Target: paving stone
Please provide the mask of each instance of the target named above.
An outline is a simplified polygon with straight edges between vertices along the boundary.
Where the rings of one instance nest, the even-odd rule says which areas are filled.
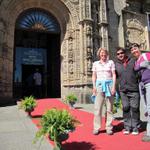
[[[18,109],[18,106],[14,105],[15,106],[0,107],[0,123],[0,150],[52,150],[52,145],[45,139],[41,142],[39,141],[35,144],[33,144],[33,140],[35,136],[37,130],[38,130],[36,126],[32,123],[32,121],[27,115],[25,112]]]

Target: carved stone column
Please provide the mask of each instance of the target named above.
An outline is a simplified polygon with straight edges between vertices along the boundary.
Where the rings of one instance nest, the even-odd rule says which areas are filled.
[[[82,8],[83,8],[85,9],[81,9],[81,14],[83,14],[81,18],[83,19],[80,22],[81,27],[82,25],[82,32],[83,44],[84,42],[83,47],[83,54],[84,68],[84,72],[87,79],[85,80],[88,80],[89,75],[91,78],[91,73],[92,59],[93,51],[92,53],[93,45],[92,35],[93,33],[93,29],[92,25],[93,21],[91,17],[91,0],[85,0],[80,4],[82,4]]]
[[[73,51],[74,47],[74,41],[73,30],[70,29],[70,31],[69,29],[64,40],[62,44],[62,51],[63,49],[62,54],[63,55],[62,62],[61,61],[62,65],[61,68],[62,66],[61,72],[62,70],[62,78],[64,86],[68,86],[72,84],[73,86],[75,78],[74,77],[74,72],[75,74],[74,68],[75,70],[74,65],[75,60],[74,49]]]
[[[99,25],[100,19],[99,15],[100,5],[100,1],[98,0],[92,0],[91,6],[92,10],[91,8],[91,13],[93,21],[93,60],[94,62],[97,58],[97,51],[101,44],[101,36],[99,32]]]
[[[87,61],[86,64],[85,68],[86,67],[87,76],[90,76],[91,78],[92,61],[92,54],[93,56],[92,51],[92,20],[87,20],[85,21],[84,22],[85,29],[86,39],[86,43],[85,47],[86,45],[85,50],[86,48],[85,54],[86,58],[84,59]]]
[[[108,48],[108,44],[109,46],[108,39],[108,27],[107,16],[106,1],[107,0],[100,0],[100,11],[99,12],[100,20],[99,24],[100,34],[102,38],[102,45],[101,46],[106,48],[107,50]]]
[[[81,18],[79,23],[80,27],[80,38],[81,44],[80,48],[81,56],[81,76],[80,88],[82,89],[81,98],[81,103],[85,103],[88,102],[91,94],[90,94],[92,90],[91,89],[92,82],[91,79],[92,71],[92,67],[93,49],[93,37],[92,39],[93,33],[93,21],[91,17],[91,0],[82,0],[84,1],[80,1],[80,18]]]
[[[74,78],[74,59],[73,44],[73,31],[70,31],[68,37],[67,41],[68,43],[68,73],[69,83],[72,82],[73,82]]]

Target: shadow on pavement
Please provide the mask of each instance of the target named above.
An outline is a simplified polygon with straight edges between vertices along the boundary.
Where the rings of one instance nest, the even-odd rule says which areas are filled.
[[[12,106],[17,104],[17,100],[19,99],[11,98],[6,98],[0,97],[0,107]]]

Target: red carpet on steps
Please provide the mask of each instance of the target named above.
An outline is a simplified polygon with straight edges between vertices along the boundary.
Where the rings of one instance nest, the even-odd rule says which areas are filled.
[[[69,134],[69,139],[64,142],[63,141],[63,146],[64,150],[150,150],[150,142],[145,143],[141,141],[141,138],[143,134],[143,132],[142,132],[137,136],[131,135],[124,135],[122,134],[122,130],[123,126],[121,122],[117,121],[113,121],[114,127],[114,135],[110,136],[105,133],[105,127],[103,122],[103,125],[102,130],[99,135],[96,136],[92,134],[93,115],[94,114],[83,111],[78,108],[74,109],[70,109],[67,105],[56,99],[42,99],[37,101],[38,105],[36,109],[32,113],[33,119],[32,117],[33,122],[37,125],[38,121],[35,117],[40,116],[47,110],[54,107],[61,109],[63,108],[69,110],[81,123],[82,124],[78,126],[75,131]]]

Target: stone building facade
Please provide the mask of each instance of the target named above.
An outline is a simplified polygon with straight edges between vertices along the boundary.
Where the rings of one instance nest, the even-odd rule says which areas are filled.
[[[144,51],[149,49],[149,22],[150,4],[149,0],[76,0],[4,0],[0,0],[0,97],[6,97],[10,98],[14,97],[15,73],[16,65],[15,67],[16,52],[15,50],[18,45],[16,44],[22,36],[21,31],[31,31],[35,38],[34,30],[36,32],[40,30],[43,34],[49,33],[48,37],[54,38],[50,36],[51,32],[48,32],[48,28],[44,26],[42,20],[40,23],[35,21],[34,26],[30,26],[26,29],[18,29],[17,24],[24,14],[28,14],[32,10],[41,11],[54,17],[60,28],[59,39],[56,44],[58,44],[57,49],[58,49],[57,58],[52,59],[51,63],[48,64],[54,68],[59,68],[56,70],[51,70],[52,81],[45,78],[45,82],[48,80],[51,85],[58,85],[49,87],[46,84],[47,92],[44,97],[53,90],[56,94],[58,89],[58,94],[52,96],[64,98],[70,91],[74,93],[79,97],[79,102],[84,103],[90,102],[89,101],[92,86],[91,77],[92,74],[91,69],[93,61],[96,60],[96,52],[99,47],[105,47],[109,50],[111,58],[114,58],[115,50],[116,46],[122,46],[128,48],[130,43],[137,42],[142,45]],[[58,60],[61,62],[55,64],[54,61]],[[22,46],[25,48],[29,42]],[[50,54],[45,57],[49,59]],[[55,55],[54,51],[51,55]],[[52,45],[49,49],[52,49]]]

